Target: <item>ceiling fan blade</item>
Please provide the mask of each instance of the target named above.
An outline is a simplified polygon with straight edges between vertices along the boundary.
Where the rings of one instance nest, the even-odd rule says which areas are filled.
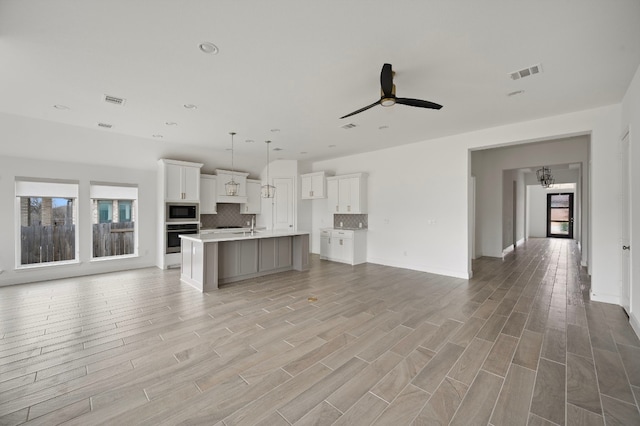
[[[416,107],[435,109],[438,110],[442,108],[442,105],[437,104],[432,102],[416,99],[408,98],[396,98],[396,103]]]
[[[392,65],[385,63],[382,68],[380,78],[380,82],[382,91],[385,97],[389,97],[393,95],[393,76]]]
[[[341,119],[349,117],[357,114],[367,110],[375,106],[380,104],[380,100],[379,100],[369,105],[351,113],[346,115],[342,117],[340,117]]]

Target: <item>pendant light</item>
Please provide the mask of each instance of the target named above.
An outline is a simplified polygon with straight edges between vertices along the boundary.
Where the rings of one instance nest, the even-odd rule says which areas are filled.
[[[237,196],[239,191],[239,184],[235,182],[234,177],[235,173],[234,172],[234,138],[235,132],[230,132],[231,138],[231,158],[232,162],[231,173],[232,171],[231,180],[225,184],[225,190],[227,196]]]
[[[544,166],[537,170],[536,173],[537,179],[543,188],[548,188],[552,187],[555,182],[555,180],[552,175],[549,167]]]
[[[275,192],[275,186],[269,184],[269,146],[271,142],[272,141],[264,141],[267,145],[267,167],[266,180],[266,184],[261,186],[261,194],[262,198],[274,198]]]

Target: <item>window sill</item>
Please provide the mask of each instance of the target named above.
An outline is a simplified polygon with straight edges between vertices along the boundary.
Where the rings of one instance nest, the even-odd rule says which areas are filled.
[[[140,256],[137,254],[131,254],[127,255],[124,255],[108,256],[92,258],[89,263],[97,262],[101,262],[115,260],[138,258]]]
[[[24,265],[20,265],[16,266],[15,271],[29,271],[33,270],[44,269],[54,267],[60,267],[74,265],[79,265],[82,263],[78,260],[72,260],[70,261],[66,261],[52,262],[33,264]]]

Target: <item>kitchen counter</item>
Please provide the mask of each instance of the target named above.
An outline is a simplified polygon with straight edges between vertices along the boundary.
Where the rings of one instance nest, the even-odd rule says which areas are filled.
[[[309,269],[309,232],[298,232],[257,230],[253,232],[235,228],[221,232],[180,235],[182,247],[181,281],[203,292],[217,289],[219,285],[290,270],[304,271]]]

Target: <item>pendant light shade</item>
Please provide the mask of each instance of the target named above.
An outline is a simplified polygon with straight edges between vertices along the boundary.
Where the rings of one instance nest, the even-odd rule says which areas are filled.
[[[271,141],[265,141],[267,148],[267,167],[266,180],[266,184],[261,186],[261,194],[262,198],[274,198],[275,194],[275,186],[269,184],[270,180],[269,179],[269,148]]]
[[[234,179],[234,138],[235,132],[230,132],[231,138],[231,157],[232,163],[231,172],[232,170],[231,180],[225,184],[225,190],[227,196],[237,196],[239,193],[239,185]]]

